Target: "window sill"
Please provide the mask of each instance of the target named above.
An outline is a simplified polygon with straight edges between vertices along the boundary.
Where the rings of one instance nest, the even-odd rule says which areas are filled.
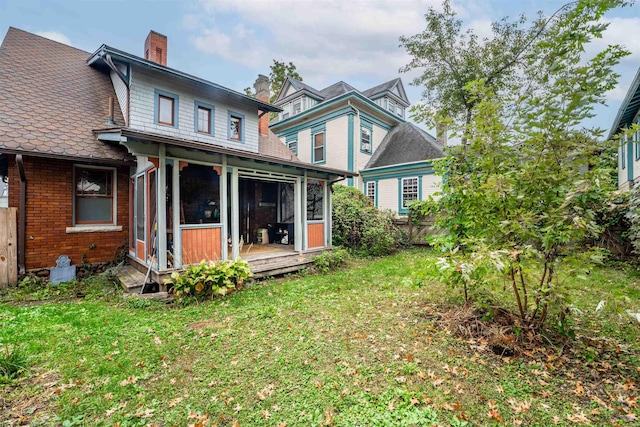
[[[77,233],[102,232],[118,232],[122,231],[123,227],[114,225],[93,225],[89,226],[82,226],[66,227],[66,234]]]

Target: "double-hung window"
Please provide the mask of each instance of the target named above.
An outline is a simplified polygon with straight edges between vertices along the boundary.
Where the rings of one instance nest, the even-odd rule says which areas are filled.
[[[209,135],[214,135],[214,114],[215,110],[214,106],[197,101],[195,101],[194,106],[194,114],[195,118],[194,123],[194,131],[197,133],[201,133]]]
[[[325,161],[325,132],[318,132],[313,135],[313,163],[319,163]]]
[[[292,111],[292,115],[295,115],[301,112],[302,110],[302,100],[301,98],[294,101],[293,102]]]
[[[228,139],[233,141],[244,142],[244,115],[236,113],[230,111],[228,114]]]
[[[74,224],[85,225],[110,225],[115,224],[114,216],[115,208],[115,196],[114,192],[116,187],[115,169],[85,166],[74,166]]]
[[[362,152],[366,153],[370,153],[372,152],[371,141],[372,132],[370,127],[366,127],[365,125],[361,126],[361,146],[360,148]]]
[[[287,147],[293,154],[298,155],[298,138],[297,133],[293,135],[287,136]]]
[[[408,208],[411,201],[418,200],[418,177],[409,177],[407,178],[402,178],[402,208]]]
[[[178,127],[178,95],[173,94],[162,90],[156,89],[155,92],[155,113],[154,122],[165,126]]]
[[[366,183],[366,195],[371,201],[375,206],[376,200],[376,184],[374,181],[370,181]]]

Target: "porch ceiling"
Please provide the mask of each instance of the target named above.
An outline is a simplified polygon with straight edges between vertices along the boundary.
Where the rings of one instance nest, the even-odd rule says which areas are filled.
[[[173,138],[148,132],[144,132],[128,128],[123,128],[116,131],[107,132],[95,131],[98,135],[99,139],[112,142],[116,140],[125,146],[128,139],[146,142],[158,143],[202,151],[208,153],[222,154],[259,163],[265,163],[273,165],[280,165],[304,171],[309,171],[326,174],[336,177],[356,177],[356,173],[343,170],[313,165],[301,161],[291,160],[287,160],[262,154],[227,148],[207,143],[177,138]]]

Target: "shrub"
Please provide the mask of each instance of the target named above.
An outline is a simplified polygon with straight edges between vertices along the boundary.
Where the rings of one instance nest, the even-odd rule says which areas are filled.
[[[315,268],[323,274],[330,272],[339,268],[345,264],[348,258],[348,252],[344,249],[335,249],[337,250],[323,252],[322,254],[312,257],[314,264]]]
[[[171,279],[168,279],[164,282],[169,285],[176,297],[176,302],[181,303],[187,303],[193,300],[200,300],[207,297],[222,296],[242,287],[244,282],[252,276],[249,265],[245,260],[237,259],[234,261],[223,261],[219,262],[209,261],[202,261],[198,264],[193,264],[189,266],[181,273],[175,272],[171,275]]]
[[[393,222],[395,214],[389,211],[380,211],[374,207],[369,198],[356,188],[336,185],[332,200],[333,244],[351,249],[360,254],[378,256],[392,253],[399,248],[402,242],[402,234]]]
[[[9,346],[0,351],[0,382],[7,382],[16,378],[26,370],[27,366],[27,357],[17,346]]]

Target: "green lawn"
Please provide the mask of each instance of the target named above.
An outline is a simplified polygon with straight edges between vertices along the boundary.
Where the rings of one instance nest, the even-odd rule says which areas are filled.
[[[512,358],[497,356],[482,339],[465,338],[443,327],[439,314],[450,316],[460,296],[441,284],[430,283],[418,288],[411,274],[435,259],[432,252],[416,249],[383,259],[354,260],[349,267],[332,274],[300,276],[262,282],[219,300],[182,308],[99,296],[95,290],[82,299],[28,305],[18,302],[0,304],[0,345],[13,344],[28,355],[29,369],[20,379],[0,383],[0,425],[174,426],[289,426],[334,425],[338,426],[465,425],[517,424],[547,426],[556,424],[631,425],[640,415],[637,398],[640,393],[640,329],[623,310],[640,311],[640,280],[630,267],[592,270],[586,282],[578,281],[575,321],[576,340],[558,346],[544,345]],[[595,313],[597,303],[607,299],[607,309]]]

